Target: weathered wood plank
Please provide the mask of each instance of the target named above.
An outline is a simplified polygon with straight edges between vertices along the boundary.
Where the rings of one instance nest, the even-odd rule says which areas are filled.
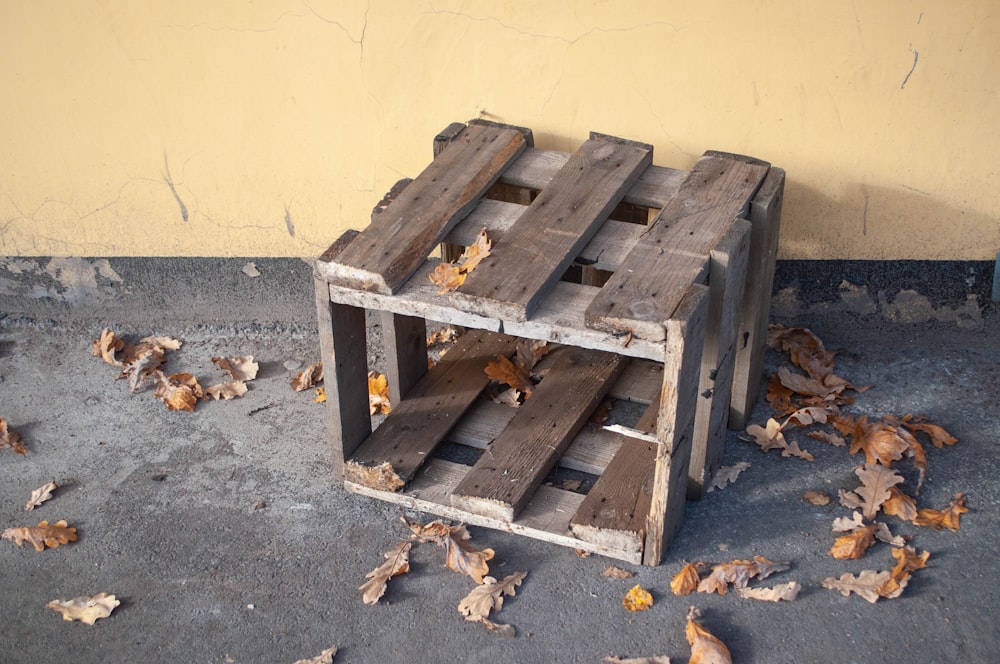
[[[585,321],[588,326],[608,331],[632,330],[634,336],[655,341],[663,341],[665,334],[662,322],[671,317],[689,285],[702,282],[707,274],[710,251],[752,198],[768,171],[768,166],[757,161],[749,162],[732,156],[708,153],[699,160],[676,195],[660,213],[620,267],[588,308]]]
[[[730,414],[730,427],[737,429],[745,428],[758,397],[762,373],[778,242],[785,176],[785,170],[772,167],[758,193],[751,202],[749,220],[752,225],[747,276],[734,372]]]
[[[498,354],[510,355],[516,341],[513,337],[477,330],[465,333],[434,368],[430,369],[344,465],[345,480],[383,490],[397,491],[403,488],[489,382],[484,370],[487,363]]]
[[[553,487],[540,486],[516,522],[509,522],[467,512],[450,505],[450,493],[469,471],[469,467],[439,459],[431,459],[403,493],[387,492],[348,482],[344,485],[350,491],[400,505],[406,508],[426,512],[474,526],[485,527],[589,552],[635,564],[641,564],[641,556],[581,541],[570,535],[568,528],[569,519],[585,496]]]
[[[527,146],[523,134],[515,129],[478,125],[469,127],[459,136],[371,222],[328,268],[327,280],[344,286],[390,294],[396,292],[454,225],[465,216],[480,197],[499,177],[500,173]]]
[[[557,282],[549,297],[544,300],[533,318],[526,322],[508,321],[467,313],[452,306],[448,294],[437,294],[437,288],[427,278],[437,264],[436,260],[428,260],[395,297],[331,285],[330,297],[333,301],[374,310],[379,309],[465,327],[501,331],[524,338],[543,339],[552,342],[619,353],[626,356],[662,361],[664,344],[640,339],[629,339],[627,335],[586,328],[583,323],[586,309],[600,289],[566,282]]]
[[[628,189],[651,162],[653,147],[595,137],[585,143],[541,192],[500,241],[494,243],[491,256],[468,275],[465,282],[452,296],[453,303],[466,311],[508,320],[525,321],[534,313],[539,304],[618,204]]]
[[[478,514],[513,521],[601,400],[622,368],[623,362],[620,355],[567,347],[559,350],[560,356],[552,368],[501,434],[454,491],[451,498],[452,505]]]
[[[655,362],[632,359],[625,368],[619,378],[612,387],[608,394],[612,398],[625,400],[636,403],[648,405],[656,398],[662,386],[663,374],[663,366],[661,362]]]
[[[708,302],[708,290],[705,286],[695,285],[690,287],[671,320],[666,321],[667,337],[660,411],[657,424],[657,439],[661,441],[656,450],[653,488],[643,550],[643,563],[652,566],[658,565],[667,546],[683,519],[694,416]]]
[[[712,251],[709,281],[709,301],[691,455],[687,497],[694,500],[700,499],[721,463],[725,442],[740,314],[744,290],[749,242],[750,222],[737,219]]]
[[[371,432],[371,421],[364,387],[367,383],[367,358],[365,312],[361,309],[331,302],[324,270],[329,260],[334,260],[357,233],[349,230],[317,260],[314,269],[314,284],[320,346],[320,358],[323,363],[327,396],[326,407],[326,420],[333,460],[333,475],[339,482],[343,477],[344,461]]]
[[[393,407],[397,406],[403,398],[426,372],[428,367],[427,341],[426,323],[424,318],[399,315],[380,310],[379,315],[381,323],[385,366],[390,402]]]
[[[652,496],[657,444],[631,438],[618,434],[620,445],[613,458],[588,493],[580,507],[569,522],[573,534],[586,541],[641,554],[644,545],[646,524]],[[658,398],[647,409],[634,428],[646,433],[655,434],[660,406]]]

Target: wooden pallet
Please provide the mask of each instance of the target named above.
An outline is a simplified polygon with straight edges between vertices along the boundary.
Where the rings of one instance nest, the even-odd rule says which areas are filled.
[[[413,180],[400,182],[375,211],[367,229],[347,232],[316,261],[316,296],[335,472],[352,491],[474,524],[505,530],[637,563],[656,565],[682,518],[685,496],[699,497],[720,462],[727,422],[743,420],[756,398],[785,173],[756,159],[708,151],[689,172],[652,166],[652,146],[594,133],[574,154],[534,149],[530,130],[475,121],[451,126],[435,138],[435,161]],[[513,353],[518,337],[560,344],[544,377],[520,409],[494,404],[481,396],[489,381],[483,370],[492,358]],[[380,311],[393,411],[375,431],[367,411],[365,310]],[[494,249],[455,292],[440,294],[427,277],[439,262],[432,254],[440,244],[448,256],[471,243],[485,227]],[[612,432],[586,424],[605,394],[649,406],[631,430]],[[436,367],[427,370],[426,320],[470,328]],[[549,471],[557,465],[599,476],[586,495],[542,484]],[[434,455],[444,441],[483,451],[470,466]],[[745,292],[749,264],[755,291]]]

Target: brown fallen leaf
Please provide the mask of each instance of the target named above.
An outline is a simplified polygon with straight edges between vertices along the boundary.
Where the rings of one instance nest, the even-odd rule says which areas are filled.
[[[21,435],[15,431],[8,429],[8,423],[0,416],[0,448],[8,447],[14,452],[21,455],[26,455],[26,450]]]
[[[527,572],[517,572],[506,577],[498,583],[495,578],[488,576],[484,577],[482,584],[478,585],[465,597],[458,603],[457,610],[464,616],[466,621],[475,622],[481,622],[487,620],[491,612],[500,611],[504,601],[504,596],[516,596],[516,589],[526,577]]]
[[[916,501],[913,498],[901,492],[895,485],[890,491],[890,496],[882,505],[882,510],[885,514],[897,516],[904,521],[912,521],[917,515]]]
[[[862,526],[851,532],[836,539],[829,552],[833,558],[841,560],[861,558],[874,542],[876,527],[873,523],[866,526]]]
[[[752,561],[736,560],[726,563],[714,565],[710,574],[700,581],[697,588],[698,592],[726,594],[730,584],[735,588],[741,588],[746,586],[751,578],[763,579],[775,573],[789,569],[791,563],[785,562],[781,563],[771,561],[762,556],[755,556]]]
[[[430,280],[439,287],[438,294],[442,294],[459,289],[468,274],[475,269],[481,261],[490,255],[492,243],[487,236],[486,230],[482,229],[473,244],[465,249],[458,263],[440,263],[429,276]]]
[[[809,329],[795,327],[791,328],[775,324],[770,324],[768,332],[767,342],[770,346],[789,353],[791,361],[797,366],[805,371],[813,378],[821,379],[832,373],[834,366],[834,353],[826,350],[822,341]]]
[[[255,362],[252,355],[227,357],[212,357],[211,360],[234,381],[247,381],[255,379],[259,370],[259,363]]]
[[[34,490],[25,506],[25,511],[31,511],[46,501],[52,498],[52,492],[58,488],[58,484],[54,481],[50,481],[44,485]]]
[[[646,590],[637,584],[627,592],[622,601],[623,607],[627,610],[633,612],[648,610],[654,603],[652,595]]]
[[[728,649],[722,641],[712,634],[695,619],[700,617],[700,612],[694,607],[690,607],[687,616],[688,621],[685,631],[686,637],[691,647],[692,652],[688,664],[732,664],[732,657]]]
[[[325,649],[318,655],[312,658],[302,659],[297,660],[292,664],[333,664],[334,657],[338,650],[337,646],[332,646],[331,648]]]
[[[879,591],[891,577],[890,571],[864,570],[856,576],[849,573],[842,574],[839,578],[830,577],[821,581],[821,586],[828,589],[836,590],[846,597],[853,593],[857,594],[869,602],[874,603],[882,596]]]
[[[940,426],[928,422],[924,419],[919,417],[915,417],[911,414],[908,414],[899,420],[895,420],[895,422],[914,432],[920,432],[929,436],[933,445],[940,450],[945,445],[951,446],[956,443],[957,439]]]
[[[376,371],[372,371],[368,373],[368,387],[370,415],[378,413],[387,414],[391,412],[392,407],[389,399],[388,388],[388,381],[386,376]]]
[[[115,357],[117,352],[122,350],[125,345],[124,341],[118,337],[111,329],[104,329],[101,333],[100,337],[92,343],[92,356],[99,357],[105,362],[113,366],[122,366],[122,362]]]
[[[759,447],[765,452],[775,449],[780,449],[783,457],[794,456],[809,461],[813,461],[813,457],[809,452],[801,450],[797,442],[788,442],[782,432],[787,422],[783,424],[770,417],[764,427],[754,424],[747,427],[746,432]]]
[[[703,562],[692,562],[684,565],[671,579],[670,586],[674,595],[687,595],[697,589],[700,581],[700,577],[699,570],[708,564]]]
[[[941,511],[927,508],[917,510],[917,516],[912,520],[915,526],[929,526],[935,530],[941,530],[945,528],[957,532],[960,528],[960,515],[969,511],[966,505],[966,498],[964,493],[958,493],[950,502],[949,507]]]
[[[457,264],[443,262],[438,264],[435,268],[428,276],[429,280],[437,286],[439,294],[443,294],[457,290],[465,281],[466,275]]]
[[[829,504],[832,499],[828,493],[821,491],[815,491],[811,490],[805,492],[802,499],[816,506],[824,506]]]
[[[622,579],[633,578],[634,573],[614,566],[608,565],[602,570],[601,575],[608,578]]]
[[[708,486],[707,493],[717,489],[723,489],[729,484],[735,482],[739,475],[752,466],[749,462],[739,462],[731,466],[722,466],[716,472]]]
[[[204,399],[212,398],[216,400],[222,399],[227,400],[242,396],[248,391],[248,386],[241,380],[234,380],[214,385],[204,389]]]
[[[865,526],[864,519],[859,511],[854,511],[851,517],[840,517],[834,520],[832,528],[833,532],[845,532],[852,531]]]
[[[446,326],[428,334],[426,341],[426,346],[432,346],[452,343],[457,339],[458,335],[455,329],[451,326]]]
[[[908,442],[900,436],[896,428],[883,423],[874,422],[867,422],[867,415],[856,419],[847,416],[838,416],[830,419],[840,433],[851,438],[849,453],[853,455],[861,451],[865,453],[867,464],[879,463],[884,466],[890,466],[892,462],[901,459],[910,446]]]
[[[499,355],[486,364],[484,372],[490,379],[505,385],[526,395],[530,395],[534,388],[534,384],[531,380],[529,369],[519,362],[512,362],[507,356]]]
[[[801,427],[807,427],[816,424],[825,424],[829,416],[838,410],[835,405],[826,405],[822,406],[809,406],[801,408],[795,411],[788,416],[787,421],[795,424]]]
[[[609,664],[670,664],[670,658],[666,656],[656,656],[632,658],[621,658],[613,656],[605,657],[603,661]]]
[[[841,447],[846,445],[846,440],[838,434],[825,431],[815,431],[805,434],[810,438],[827,443],[836,447]]]
[[[296,375],[292,380],[290,384],[293,390],[297,392],[312,388],[320,382],[323,378],[323,365],[321,361],[310,365],[304,370]]]
[[[798,582],[792,581],[787,583],[778,585],[771,588],[738,588],[733,591],[739,597],[744,598],[775,602],[782,601],[794,601],[801,589],[801,586]]]
[[[891,545],[895,547],[904,547],[906,543],[906,538],[898,535],[893,535],[886,524],[881,522],[875,522],[876,527],[875,536],[877,540]]]
[[[30,544],[39,552],[43,551],[46,547],[55,548],[77,540],[76,528],[68,527],[67,520],[62,520],[50,525],[48,521],[42,520],[37,526],[29,527],[17,527],[5,529],[0,537],[12,540],[16,545],[21,546],[26,542]]]
[[[315,389],[316,395],[313,400],[316,403],[326,403],[326,396],[325,389],[321,387]]]
[[[357,589],[362,590],[364,603],[371,605],[376,604],[386,591],[388,580],[396,576],[407,573],[409,569],[409,553],[413,543],[407,541],[398,543],[384,555],[386,562],[365,575],[369,580]]]
[[[165,403],[170,411],[180,410],[193,412],[198,399],[203,397],[204,393],[196,378],[189,373],[182,373],[174,374],[168,377],[158,370],[155,375],[159,383],[155,391],[154,395]]]
[[[79,621],[92,626],[99,619],[109,617],[115,608],[121,604],[116,596],[101,592],[90,597],[84,596],[68,600],[53,600],[45,606],[60,613],[64,621]]]
[[[882,465],[869,463],[855,469],[855,473],[863,484],[853,491],[863,500],[862,509],[863,516],[868,519],[873,519],[878,512],[882,504],[890,498],[892,487],[903,482],[904,478],[895,471]]]
[[[795,406],[792,403],[793,392],[782,384],[780,378],[776,373],[770,376],[766,398],[771,407],[779,416],[783,416],[795,410]]]
[[[477,550],[467,542],[472,538],[464,524],[450,526],[437,519],[426,524],[409,520],[404,516],[400,518],[413,534],[411,538],[422,542],[432,542],[446,549],[446,565],[452,570],[469,576],[478,584],[483,584],[483,578],[489,573],[488,563],[494,556],[494,551],[490,549]]]

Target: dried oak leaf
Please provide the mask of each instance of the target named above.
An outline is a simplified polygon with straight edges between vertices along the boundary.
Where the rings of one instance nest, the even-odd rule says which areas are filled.
[[[780,563],[771,561],[762,556],[755,556],[752,561],[736,560],[726,563],[714,565],[711,572],[699,582],[697,589],[700,592],[726,594],[730,584],[735,588],[746,587],[751,578],[763,579],[777,572],[788,570],[791,564],[787,562]]]
[[[499,355],[486,364],[484,371],[489,378],[527,395],[533,391],[534,385],[530,378],[530,370],[519,362],[513,362],[505,356]]]
[[[323,365],[321,361],[310,365],[304,370],[296,375],[292,380],[290,384],[293,390],[297,392],[306,390],[312,388],[323,379]]]
[[[950,502],[949,507],[941,511],[927,508],[917,510],[916,516],[913,520],[914,525],[921,526],[929,526],[935,530],[941,530],[945,528],[954,531],[960,530],[960,515],[969,511],[966,505],[966,498],[964,493],[958,493]]]
[[[843,532],[852,531],[865,526],[864,520],[860,512],[854,511],[850,517],[840,517],[834,520],[832,527],[833,532]]]
[[[58,488],[58,484],[54,481],[51,481],[31,492],[31,496],[25,505],[25,511],[31,511],[36,507],[40,506],[44,502],[52,498],[52,492]]]
[[[388,381],[386,376],[376,371],[372,371],[368,373],[368,388],[370,415],[378,413],[386,414],[390,413],[392,408],[389,398],[389,394]]]
[[[259,370],[259,364],[254,359],[252,355],[228,357],[212,357],[211,360],[234,381],[247,381],[255,379]]]
[[[891,545],[895,547],[904,547],[907,539],[899,535],[893,535],[886,524],[881,522],[875,522],[876,527],[875,536],[877,540]]]
[[[848,416],[839,416],[830,419],[840,433],[851,438],[849,453],[853,455],[863,450],[868,464],[880,463],[884,466],[889,466],[894,461],[901,459],[910,446],[908,442],[900,436],[896,428],[882,423],[869,423],[866,416],[855,419]]]
[[[785,425],[770,417],[764,428],[755,424],[747,427],[746,432],[759,447],[765,452],[775,449],[780,449],[782,457],[794,456],[812,462],[815,458],[807,451],[802,450],[795,441],[789,443],[785,438],[782,432]]]
[[[752,465],[748,462],[739,462],[731,466],[722,466],[716,472],[708,486],[707,493],[717,489],[723,489],[729,484],[735,482],[739,475]]]
[[[446,326],[428,334],[426,341],[426,346],[431,346],[445,344],[449,344],[453,342],[457,339],[458,335],[455,329],[450,326]]]
[[[795,424],[801,427],[807,427],[816,424],[825,424],[828,420],[828,416],[836,413],[838,410],[835,405],[826,405],[822,406],[809,406],[801,408],[795,411],[788,416],[787,421]]]
[[[242,396],[248,391],[248,386],[241,380],[235,380],[214,385],[204,389],[204,399],[212,398],[216,400],[222,399],[227,400]]]
[[[325,649],[317,656],[310,658],[296,660],[293,664],[333,664],[334,657],[338,650],[337,646],[332,646],[331,648]]]
[[[782,384],[780,378],[777,374],[773,374],[769,380],[768,389],[766,395],[767,400],[772,409],[782,416],[795,410],[795,406],[792,403],[793,392]]]
[[[821,491],[815,491],[811,490],[805,492],[802,499],[816,506],[824,506],[829,504],[832,499],[828,493]]]
[[[821,379],[794,373],[786,367],[779,367],[777,374],[781,383],[795,393],[809,397],[817,397],[822,401],[835,401],[844,390],[853,387],[849,382],[835,375],[830,374]]]
[[[685,595],[689,594],[698,588],[700,580],[699,570],[708,564],[703,562],[694,562],[685,564],[678,573],[673,576],[670,583],[671,591],[676,595]]]
[[[100,358],[108,364],[115,366],[123,366],[122,362],[115,357],[116,353],[124,348],[125,344],[123,340],[116,336],[112,330],[108,329],[103,329],[98,339],[93,341],[92,346],[92,355]]]
[[[895,471],[885,466],[869,463],[855,469],[855,473],[863,483],[854,492],[863,500],[862,509],[864,517],[868,519],[873,519],[883,503],[891,497],[891,488],[895,485],[903,482],[904,478]]]
[[[874,542],[875,538],[876,524],[871,524],[857,528],[851,532],[836,539],[829,553],[833,557],[840,560],[861,558]]]
[[[956,443],[957,439],[940,426],[928,422],[922,418],[908,414],[900,419],[891,418],[897,425],[901,425],[914,432],[921,432],[929,436],[933,445],[939,449],[946,445],[950,446]]]
[[[465,249],[458,263],[440,263],[429,276],[430,281],[439,287],[438,293],[442,294],[456,290],[463,284],[467,274],[476,268],[481,261],[490,255],[492,243],[488,238],[485,229],[481,230],[474,243]]]
[[[722,641],[712,634],[694,619],[700,617],[700,612],[694,607],[689,607],[685,632],[692,651],[688,664],[732,664],[732,657],[728,649]]]
[[[120,605],[120,601],[116,599],[116,595],[111,595],[101,592],[90,597],[84,596],[68,600],[54,600],[48,603],[46,607],[61,613],[64,621],[73,621],[77,620],[92,626],[99,619],[109,617],[115,608]]]
[[[325,388],[319,387],[315,389],[316,395],[313,400],[316,403],[326,403],[326,397]]]
[[[413,543],[407,541],[398,543],[384,555],[386,562],[365,575],[369,580],[357,589],[362,590],[364,603],[371,605],[376,604],[386,591],[387,583],[390,578],[407,573],[409,569],[409,553]]]
[[[832,373],[834,365],[834,353],[826,350],[821,340],[807,328],[790,328],[775,324],[769,325],[767,342],[770,346],[789,353],[790,358],[795,365],[801,368],[814,378],[821,379]]]
[[[623,607],[627,610],[633,612],[648,610],[654,603],[652,595],[646,590],[637,584],[627,592],[622,601]]]
[[[738,588],[733,591],[739,597],[744,598],[775,602],[782,601],[794,601],[801,589],[801,586],[798,582],[792,581],[787,583],[778,585],[771,588]]]
[[[882,511],[888,515],[894,515],[905,521],[912,521],[917,515],[916,501],[913,498],[901,492],[895,485],[890,491],[890,496],[882,505]]]
[[[478,585],[464,598],[458,604],[457,609],[469,622],[479,622],[487,620],[491,612],[499,611],[503,604],[504,596],[514,596],[517,588],[526,576],[528,572],[517,572],[506,577],[498,583],[495,578],[488,576],[484,577],[482,584]]]
[[[614,566],[608,565],[602,570],[601,575],[608,578],[623,579],[632,578],[635,573]]]
[[[159,382],[155,391],[154,395],[165,403],[170,411],[182,410],[192,412],[198,400],[203,397],[204,393],[196,378],[189,373],[180,373],[167,376],[157,370],[156,375]]]
[[[841,447],[846,445],[845,439],[835,433],[824,431],[815,431],[805,434],[810,438],[827,443],[836,447]]]
[[[77,540],[76,528],[68,527],[67,520],[62,520],[50,525],[48,521],[43,520],[36,526],[30,527],[18,527],[5,529],[0,537],[12,540],[16,545],[21,546],[26,542],[32,545],[38,553],[42,551],[47,547],[54,548]]]
[[[614,656],[607,656],[603,661],[608,664],[670,664],[670,659],[666,656],[655,656],[632,658],[621,658]]]
[[[839,591],[845,596],[849,596],[853,592],[871,603],[875,603],[882,596],[879,591],[891,577],[891,573],[887,571],[864,570],[857,577],[847,572],[838,578],[830,577],[821,581],[822,587]]]
[[[446,565],[452,570],[469,576],[478,584],[482,584],[484,577],[489,573],[488,561],[494,557],[494,551],[489,548],[478,550],[471,546],[463,539],[458,539],[452,535],[444,539],[444,546],[446,550]]]
[[[8,447],[14,452],[21,455],[26,455],[26,449],[20,434],[13,430],[9,430],[7,422],[0,416],[0,448]]]

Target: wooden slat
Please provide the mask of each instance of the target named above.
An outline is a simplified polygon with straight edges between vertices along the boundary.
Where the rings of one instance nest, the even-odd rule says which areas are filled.
[[[636,337],[657,341],[664,340],[665,332],[662,322],[670,318],[689,286],[703,281],[707,273],[709,253],[736,218],[741,215],[768,171],[769,165],[717,153],[708,153],[698,161],[676,195],[658,216],[590,306],[586,314],[586,324],[597,329],[612,331],[631,330]]]
[[[454,225],[465,216],[480,197],[499,177],[500,173],[527,146],[523,134],[512,128],[475,125],[469,127],[458,137],[369,224],[328,268],[327,280],[344,286],[390,294],[396,292]]]
[[[598,404],[623,366],[622,357],[613,354],[567,347],[559,350],[560,356],[552,368],[507,426],[452,494],[451,505],[482,515],[512,521],[527,502]]]
[[[608,394],[612,398],[625,400],[636,403],[648,405],[657,397],[661,388],[663,377],[663,363],[632,359],[625,368],[619,378],[612,387]]]
[[[633,553],[616,550],[582,541],[568,534],[569,518],[577,509],[584,495],[545,486],[540,486],[517,520],[510,522],[467,512],[450,505],[450,494],[470,469],[466,466],[433,458],[426,465],[403,493],[384,492],[349,482],[344,484],[348,490],[412,509],[434,514],[470,525],[495,529],[593,553],[635,564],[641,564],[641,558]]]
[[[594,137],[584,143],[514,224],[502,241],[494,244],[491,256],[470,273],[461,287],[451,295],[455,305],[469,312],[514,321],[526,321],[607,218],[652,159],[652,147]]]
[[[426,322],[423,318],[400,315],[385,311],[379,312],[381,324],[385,366],[390,402],[395,407],[426,372],[428,367]]]
[[[317,260],[314,269],[314,284],[320,346],[320,358],[324,367],[326,399],[326,421],[333,459],[333,474],[339,480],[343,477],[343,462],[372,431],[365,390],[357,388],[366,384],[367,358],[365,314],[361,309],[331,302],[325,274],[328,262],[335,259],[356,235],[356,231],[347,231]]]
[[[649,513],[654,477],[657,444],[626,437],[619,434],[620,445],[612,460],[591,489],[570,522],[571,531],[580,539],[641,555],[644,544],[646,524]],[[655,433],[660,406],[658,398],[647,409],[634,428],[646,433]]]
[[[697,388],[700,372],[700,358],[703,342],[708,300],[707,287],[693,285],[675,312],[674,318],[666,322],[667,334],[661,404],[657,425],[657,439],[661,441],[656,450],[653,488],[643,551],[643,563],[652,566],[658,565],[666,548],[683,519]]]
[[[511,337],[478,330],[465,333],[435,367],[424,376],[345,464],[344,472],[346,480],[382,490],[397,491],[403,488],[472,403],[490,380],[482,370],[495,355],[512,353],[516,340]]]
[[[508,321],[467,313],[453,307],[447,294],[441,295],[427,277],[439,262],[429,259],[395,297],[331,285],[330,298],[335,302],[371,309],[378,309],[464,327],[501,331],[524,338],[543,339],[552,342],[619,353],[626,356],[661,361],[663,356],[663,344],[592,329],[584,326],[584,314],[588,306],[600,289],[566,282],[557,283],[549,297],[545,299],[533,318],[526,322]]]
[[[784,170],[772,167],[760,189],[751,203],[749,219],[752,225],[746,284],[742,308],[742,319],[739,332],[730,411],[730,427],[738,429],[745,428],[758,396],[763,365],[778,242],[785,176]]]
[[[701,498],[721,462],[725,444],[738,329],[745,282],[750,223],[737,219],[712,251],[709,282],[710,296],[698,394],[689,475],[687,498],[696,500]]]

